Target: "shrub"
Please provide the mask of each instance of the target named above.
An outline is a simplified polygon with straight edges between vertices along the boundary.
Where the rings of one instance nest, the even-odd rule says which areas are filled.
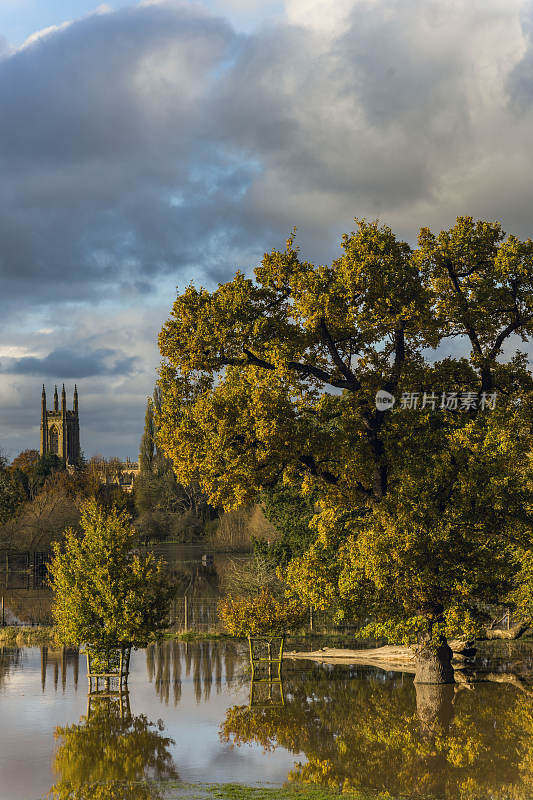
[[[276,599],[268,590],[264,590],[252,598],[228,598],[220,603],[220,614],[226,631],[232,635],[240,637],[245,636],[282,635],[293,629],[301,627],[305,620],[307,611],[298,600]]]

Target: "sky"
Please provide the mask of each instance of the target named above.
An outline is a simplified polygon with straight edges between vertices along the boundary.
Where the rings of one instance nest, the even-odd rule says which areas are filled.
[[[0,0],[0,448],[11,457],[26,448],[38,448],[41,385],[65,384],[70,403],[75,382],[79,387],[81,443],[85,454],[136,458],[143,426],[145,404],[155,382],[158,363],[157,335],[177,293],[191,281],[212,288],[239,269],[249,273],[267,250],[282,246],[294,225],[304,258],[323,264],[338,255],[341,234],[353,230],[353,217],[378,218],[413,245],[419,227],[449,228],[459,214],[502,221],[505,230],[524,238],[533,233],[532,141],[533,137],[533,0],[214,0],[190,3],[173,0],[94,4],[86,0]]]

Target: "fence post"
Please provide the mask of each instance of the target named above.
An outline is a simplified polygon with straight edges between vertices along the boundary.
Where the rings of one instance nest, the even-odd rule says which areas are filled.
[[[313,609],[311,604],[309,607],[309,627],[311,632],[313,632]]]
[[[6,626],[5,625],[5,621],[4,602],[4,596],[3,594],[1,600],[2,620],[2,627]]]
[[[188,631],[188,602],[187,595],[184,595],[184,632],[187,633]]]

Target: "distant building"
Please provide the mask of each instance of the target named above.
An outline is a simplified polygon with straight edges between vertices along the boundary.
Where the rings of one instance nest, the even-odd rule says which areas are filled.
[[[52,411],[47,409],[45,386],[43,384],[41,408],[40,447],[40,456],[52,453],[64,459],[69,467],[77,464],[81,455],[79,430],[78,397],[77,386],[74,387],[73,404],[72,410],[66,408],[66,393],[64,384],[61,393],[61,408],[59,408],[59,401],[57,385],[54,392],[54,406]],[[126,491],[131,492],[135,479],[139,473],[140,467],[138,462],[133,462],[128,459],[122,461],[116,458],[107,460],[97,457],[91,460],[100,474],[102,484],[109,485],[119,485]]]
[[[136,478],[140,473],[140,462],[131,462],[128,457],[125,462],[122,462],[122,466],[123,470],[120,482],[125,491],[131,492],[133,489],[134,482]]]
[[[45,386],[43,385],[41,406],[40,451],[41,456],[51,453],[63,458],[68,465],[74,465],[79,461],[80,455],[79,420],[78,415],[78,396],[77,387],[74,388],[73,405],[72,410],[67,410],[66,403],[66,393],[64,383],[61,394],[61,410],[59,405],[57,386],[55,386],[53,411],[47,409]]]
[[[108,461],[103,460],[99,466],[99,470],[102,479],[102,483],[106,485],[117,485],[127,492],[133,492],[134,482],[140,471],[140,467],[138,462],[133,462],[128,459],[124,461],[115,458]]]

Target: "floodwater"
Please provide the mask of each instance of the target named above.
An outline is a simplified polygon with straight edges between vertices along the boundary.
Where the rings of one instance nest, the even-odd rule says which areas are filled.
[[[191,783],[283,784],[288,780],[389,793],[392,797],[449,800],[531,800],[533,796],[533,643],[502,643],[488,646],[480,653],[473,672],[464,672],[457,686],[415,689],[411,675],[358,666],[324,666],[302,661],[285,663],[281,684],[274,680],[250,684],[246,650],[240,643],[215,641],[195,643],[173,642],[133,654],[128,695],[88,700],[84,657],[75,653],[33,648],[0,650],[0,800],[38,800],[54,789],[53,797],[122,798],[145,800],[159,796],[157,788],[140,782],[147,777],[163,788],[179,781]]]
[[[198,632],[207,632],[216,626],[216,609],[220,580],[230,565],[250,559],[250,553],[242,551],[228,552],[218,552],[208,545],[163,543],[155,544],[150,548],[157,557],[162,557],[176,589],[176,599],[171,615],[178,627],[183,624],[183,596],[187,595],[189,602],[188,620],[192,629]],[[47,560],[50,556],[49,552],[23,552],[0,550],[0,595],[3,611],[0,621],[6,624],[51,624],[51,593],[47,585]],[[195,615],[195,604],[198,610]]]

